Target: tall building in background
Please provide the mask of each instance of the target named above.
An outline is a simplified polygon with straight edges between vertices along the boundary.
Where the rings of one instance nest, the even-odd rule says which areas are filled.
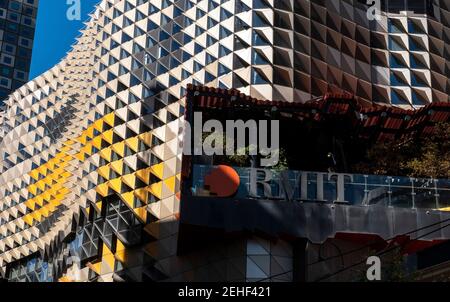
[[[182,170],[191,165],[182,155],[180,128],[189,114],[189,104],[197,98],[213,107],[221,100],[242,102],[237,111],[262,103],[261,117],[273,111],[270,104],[243,97],[242,93],[261,100],[303,103],[328,93],[344,93],[361,102],[410,107],[449,101],[450,83],[446,75],[450,66],[450,14],[448,1],[394,1],[382,11],[380,20],[368,21],[366,5],[357,0],[282,0],[102,0],[72,50],[61,63],[13,92],[6,101],[7,110],[0,113],[0,268],[2,278],[12,281],[215,280],[242,281],[306,279],[299,276],[297,267],[303,267],[304,241],[290,243],[285,237],[274,242],[271,236],[259,236],[264,224],[264,205],[253,211],[251,205],[245,209],[253,219],[239,221],[252,238],[225,240],[214,247],[189,255],[190,241],[200,244],[207,231],[186,237],[195,227],[179,232],[182,217],[199,221],[214,216],[183,216],[182,180],[188,187],[188,197],[199,178],[192,180],[191,172],[210,173],[204,169]],[[317,242],[336,235],[337,229],[351,233],[372,231],[384,239],[397,236],[407,227],[418,228],[447,215],[440,212],[440,195],[426,191],[436,211],[426,212],[418,210],[419,198],[412,185],[402,183],[399,194],[410,194],[398,202],[413,200],[412,208],[401,213],[406,221],[391,219],[395,214],[365,208],[371,201],[390,200],[392,191],[383,187],[384,179],[375,185],[360,175],[361,186],[353,205],[327,204],[322,211],[299,202],[297,210],[276,212],[285,228],[277,231],[291,230],[286,221],[301,221],[294,236],[303,236]],[[369,127],[385,121],[389,110],[356,111],[344,116],[352,119],[347,125],[363,124]],[[323,111],[330,109],[331,115],[348,106],[319,106],[309,103],[299,114],[311,114],[313,124]],[[217,216],[210,222],[212,228],[223,227],[220,222],[236,222],[235,216]],[[440,113],[440,108],[431,107],[425,118],[418,116],[416,126]],[[217,91],[187,89],[189,83],[222,89]],[[395,113],[397,125],[412,119],[409,113]],[[305,234],[304,230],[313,230],[318,226],[328,226],[325,233]],[[205,201],[213,213],[229,213]],[[448,231],[425,239],[449,239]],[[19,52],[22,39],[10,44]],[[288,220],[297,212],[302,219]],[[340,217],[341,226],[329,218]],[[394,133],[390,123],[385,135]],[[354,221],[349,213],[359,213]],[[285,116],[297,117],[288,111]],[[324,175],[317,172],[316,180]],[[395,211],[387,207],[381,211]]]
[[[28,81],[32,55],[32,51],[39,0],[2,0],[0,3],[0,100],[2,101],[11,93],[23,85]]]

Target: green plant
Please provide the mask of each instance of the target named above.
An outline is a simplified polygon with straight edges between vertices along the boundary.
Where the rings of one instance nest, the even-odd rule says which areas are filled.
[[[253,145],[249,145],[235,150],[233,146],[229,146],[227,143],[227,138],[225,135],[216,133],[203,133],[203,144],[206,139],[214,142],[213,147],[216,147],[216,143],[221,144],[220,148],[222,148],[223,155],[214,155],[214,163],[226,164],[231,166],[244,167],[250,167],[251,165],[252,156],[249,154],[257,154],[257,146]],[[289,168],[285,150],[281,148],[276,151],[278,156],[279,160],[277,165],[270,168],[276,171],[283,171]]]
[[[402,175],[416,177],[450,178],[450,123],[442,123],[436,125],[433,133],[425,137],[410,137],[395,141],[381,142],[374,145],[368,150],[364,161],[358,163],[352,167],[353,172],[358,173],[385,175]]]

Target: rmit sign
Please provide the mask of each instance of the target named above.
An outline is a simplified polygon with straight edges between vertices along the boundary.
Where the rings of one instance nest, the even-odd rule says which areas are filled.
[[[278,172],[262,169],[250,169],[248,186],[249,190],[249,197],[257,198],[278,199],[285,199],[290,201],[295,200],[307,200],[313,195],[315,200],[322,201],[326,201],[324,192],[325,186],[325,182],[331,183],[335,191],[334,193],[335,199],[330,201],[341,203],[349,203],[345,199],[345,182],[353,182],[354,179],[352,174],[330,173],[316,173],[297,171],[286,171]],[[311,177],[312,177],[316,186],[311,186]],[[312,189],[315,191],[308,193]]]
[[[434,209],[448,207],[447,203],[450,202],[450,180],[422,179],[406,177],[400,177],[338,173],[333,173],[298,171],[289,170],[285,171],[276,171],[268,169],[248,168],[234,168],[226,166],[205,166],[195,165],[193,171],[193,183],[192,192],[194,196],[223,197],[275,200],[298,201],[309,201],[333,203],[340,203],[354,205],[380,205],[389,206],[430,208]]]

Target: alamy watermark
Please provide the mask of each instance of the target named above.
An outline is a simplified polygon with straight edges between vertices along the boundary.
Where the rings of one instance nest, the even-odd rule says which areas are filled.
[[[367,18],[371,21],[378,20],[376,21],[381,20],[381,13],[380,15],[381,9],[381,0],[367,0],[367,5],[369,5],[370,6],[368,10],[367,11]]]
[[[393,13],[395,14],[400,13],[403,11],[412,11],[420,14],[430,9],[429,2],[426,0],[418,0],[414,1],[406,0],[394,0],[366,0],[366,3],[369,7],[367,11],[367,18],[371,21],[381,21],[381,11],[385,9],[387,13]]]
[[[226,120],[225,123],[215,119],[203,120],[203,112],[194,112],[194,118],[193,125],[186,121],[182,129],[184,133],[183,148],[183,154],[200,156],[202,155],[211,156],[215,155],[220,156],[260,156],[260,166],[265,167],[271,167],[275,166],[279,163],[280,153],[280,125],[278,120],[249,120],[244,122],[243,120]]]
[[[81,259],[77,256],[72,256],[67,259],[66,263],[67,267],[72,268],[67,272],[66,277],[67,277],[72,281],[77,282],[81,281],[81,270],[82,268],[81,263]]]
[[[69,21],[80,21],[81,19],[81,0],[66,0],[66,4],[68,5],[68,10],[67,8],[66,16]]]
[[[366,264],[370,266],[367,270],[366,275],[368,281],[381,281],[381,259],[377,256],[372,256],[367,259]]]

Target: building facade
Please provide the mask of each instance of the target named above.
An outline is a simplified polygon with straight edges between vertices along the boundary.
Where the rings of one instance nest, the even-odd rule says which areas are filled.
[[[38,7],[38,0],[5,0],[0,2],[0,83],[0,99],[3,100],[12,92],[24,85],[29,79],[29,75],[36,22]]]
[[[204,85],[226,89],[234,88],[257,99],[304,102],[328,92],[346,92],[363,101],[408,107],[448,101],[449,82],[445,76],[449,57],[447,50],[449,8],[445,1],[426,2],[426,13],[432,8],[433,15],[400,11],[388,15],[380,11],[382,19],[371,22],[367,19],[368,7],[358,1],[191,0],[163,1],[126,0],[101,0],[69,55],[60,64],[14,91],[5,102],[7,109],[0,114],[1,133],[0,152],[0,270],[2,278],[11,281],[84,281],[206,280],[255,281],[265,279],[283,281],[298,279],[293,268],[302,256],[301,242],[293,246],[288,240],[274,241],[257,235],[213,244],[210,249],[180,257],[180,206],[183,202],[181,192],[184,162],[182,151],[183,134],[179,130],[185,121],[187,84]],[[413,211],[404,215],[423,215]],[[446,238],[444,231],[438,238]]]

